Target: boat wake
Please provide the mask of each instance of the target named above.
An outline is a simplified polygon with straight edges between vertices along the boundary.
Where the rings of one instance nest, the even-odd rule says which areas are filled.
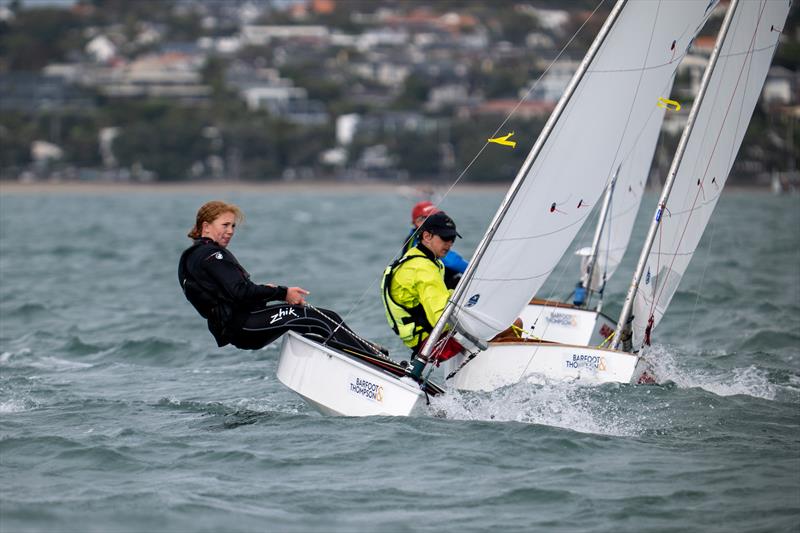
[[[784,387],[775,383],[771,380],[769,371],[752,365],[742,368],[723,369],[693,368],[682,366],[681,361],[696,361],[697,357],[690,357],[685,354],[677,354],[665,346],[661,345],[655,345],[648,350],[645,357],[652,366],[659,383],[673,382],[678,388],[699,388],[719,396],[725,396],[744,395],[767,400],[776,400]]]
[[[28,411],[37,407],[39,405],[32,398],[22,397],[24,398],[15,397],[0,400],[0,415],[5,414],[19,413],[20,412]]]
[[[651,364],[660,386],[618,384],[584,385],[574,382],[551,381],[541,376],[490,392],[473,392],[450,390],[442,397],[431,400],[430,412],[435,416],[456,420],[502,421],[547,425],[585,433],[614,436],[641,436],[673,427],[673,418],[680,421],[681,400],[689,389],[700,390],[720,397],[745,396],[771,401],[800,401],[800,375],[793,372],[754,366],[726,368],[714,364],[712,357],[699,358],[663,345],[654,345],[645,356]],[[727,359],[730,354],[716,354],[720,360]]]
[[[643,416],[643,406],[637,401],[635,406],[625,399],[625,390],[632,387],[613,384],[598,386],[578,386],[572,383],[556,382],[547,384],[530,382],[522,382],[490,392],[471,392],[451,390],[441,398],[432,399],[430,409],[433,414],[448,419],[517,422],[558,427],[584,433],[615,436],[639,436],[648,430],[641,423]]]

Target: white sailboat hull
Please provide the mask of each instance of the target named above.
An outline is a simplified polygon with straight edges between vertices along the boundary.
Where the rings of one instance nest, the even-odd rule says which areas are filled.
[[[409,416],[424,398],[424,393],[411,378],[400,378],[352,358],[334,349],[314,342],[290,331],[284,337],[276,376],[282,383],[302,397],[312,408],[326,415],[359,416],[373,416],[378,415]]]
[[[608,382],[637,383],[648,370],[646,362],[637,355],[619,351],[583,346],[534,341],[491,342],[488,349],[480,353],[460,369],[451,379],[451,383],[456,389],[490,391],[522,381],[540,378],[550,381],[575,381],[588,384],[599,384]],[[465,360],[465,356],[461,354],[445,362],[445,371],[448,375],[459,367]]]
[[[589,346],[599,346],[608,336],[613,333],[616,323],[604,314],[592,310],[577,308],[571,305],[543,300],[533,300],[520,314],[523,324],[523,328],[526,332],[522,338],[541,339],[558,343]]]

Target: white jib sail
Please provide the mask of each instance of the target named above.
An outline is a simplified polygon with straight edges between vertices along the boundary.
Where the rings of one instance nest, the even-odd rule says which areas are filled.
[[[597,292],[614,273],[621,262],[629,243],[632,232],[646,186],[653,157],[666,111],[666,105],[660,107],[654,106],[652,112],[632,149],[620,166],[613,194],[610,201],[608,217],[605,223],[599,244],[592,279],[591,289]],[[664,93],[669,94],[674,81],[674,74]]]
[[[644,274],[634,301],[633,314],[634,343],[637,347],[642,344],[648,324],[652,317],[652,327],[658,324],[673,296],[701,238],[728,176],[757,102],[790,7],[790,0],[744,0],[739,3],[726,38],[721,48],[718,62],[711,75],[707,92],[677,171],[672,191],[667,202],[653,247],[648,257]]]
[[[453,318],[462,330],[486,341],[510,325],[551,273],[584,222],[615,171],[632,151],[660,98],[668,98],[674,70],[715,2],[669,1],[631,1],[626,4],[539,153],[482,258],[467,283]]]
[[[609,204],[607,217],[604,223],[597,250],[590,286],[592,291],[600,291],[615,272],[626,252],[648,179],[651,165],[666,111],[668,105],[654,106],[651,113],[631,150],[621,163],[617,173],[617,178]],[[676,67],[665,94],[669,93],[674,82]]]

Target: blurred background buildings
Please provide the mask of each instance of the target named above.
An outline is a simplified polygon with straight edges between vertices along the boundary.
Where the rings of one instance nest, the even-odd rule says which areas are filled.
[[[454,180],[523,97],[524,101],[501,133],[514,130],[517,150],[487,150],[462,179],[475,182],[510,182],[613,4],[595,1],[513,0],[498,2],[450,0],[404,2],[384,0],[0,0],[0,180],[56,180],[155,181],[382,180],[435,183]],[[731,178],[733,184],[790,186],[797,182],[798,72],[800,32],[796,7],[790,13],[779,48]],[[660,181],[667,170],[727,4],[722,2],[680,66],[672,98],[682,102],[681,112],[668,112],[651,177]]]

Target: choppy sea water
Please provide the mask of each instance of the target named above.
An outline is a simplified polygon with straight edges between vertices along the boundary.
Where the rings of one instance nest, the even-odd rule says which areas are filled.
[[[326,418],[316,414],[275,379],[277,344],[256,352],[217,348],[202,321],[183,298],[176,281],[176,263],[198,205],[217,196],[240,204],[248,217],[230,246],[257,281],[302,285],[311,291],[311,303],[338,311],[357,332],[404,353],[383,319],[377,280],[405,235],[409,210],[415,199],[389,192],[351,191],[70,193],[0,193],[0,531],[129,532],[144,531],[550,531],[799,531],[800,519],[800,199],[734,191],[723,196],[700,249],[664,321],[655,332],[652,358],[663,384],[655,386],[581,386],[553,383],[522,383],[491,393],[451,393],[414,418]],[[469,256],[502,197],[501,190],[451,194],[444,203],[465,238],[456,247]],[[615,316],[636,257],[630,253],[608,290],[606,312]],[[549,283],[542,296],[566,297],[578,267],[568,256],[563,285]],[[648,219],[655,197],[648,196],[640,220]],[[633,248],[642,241],[642,228],[635,234]]]

